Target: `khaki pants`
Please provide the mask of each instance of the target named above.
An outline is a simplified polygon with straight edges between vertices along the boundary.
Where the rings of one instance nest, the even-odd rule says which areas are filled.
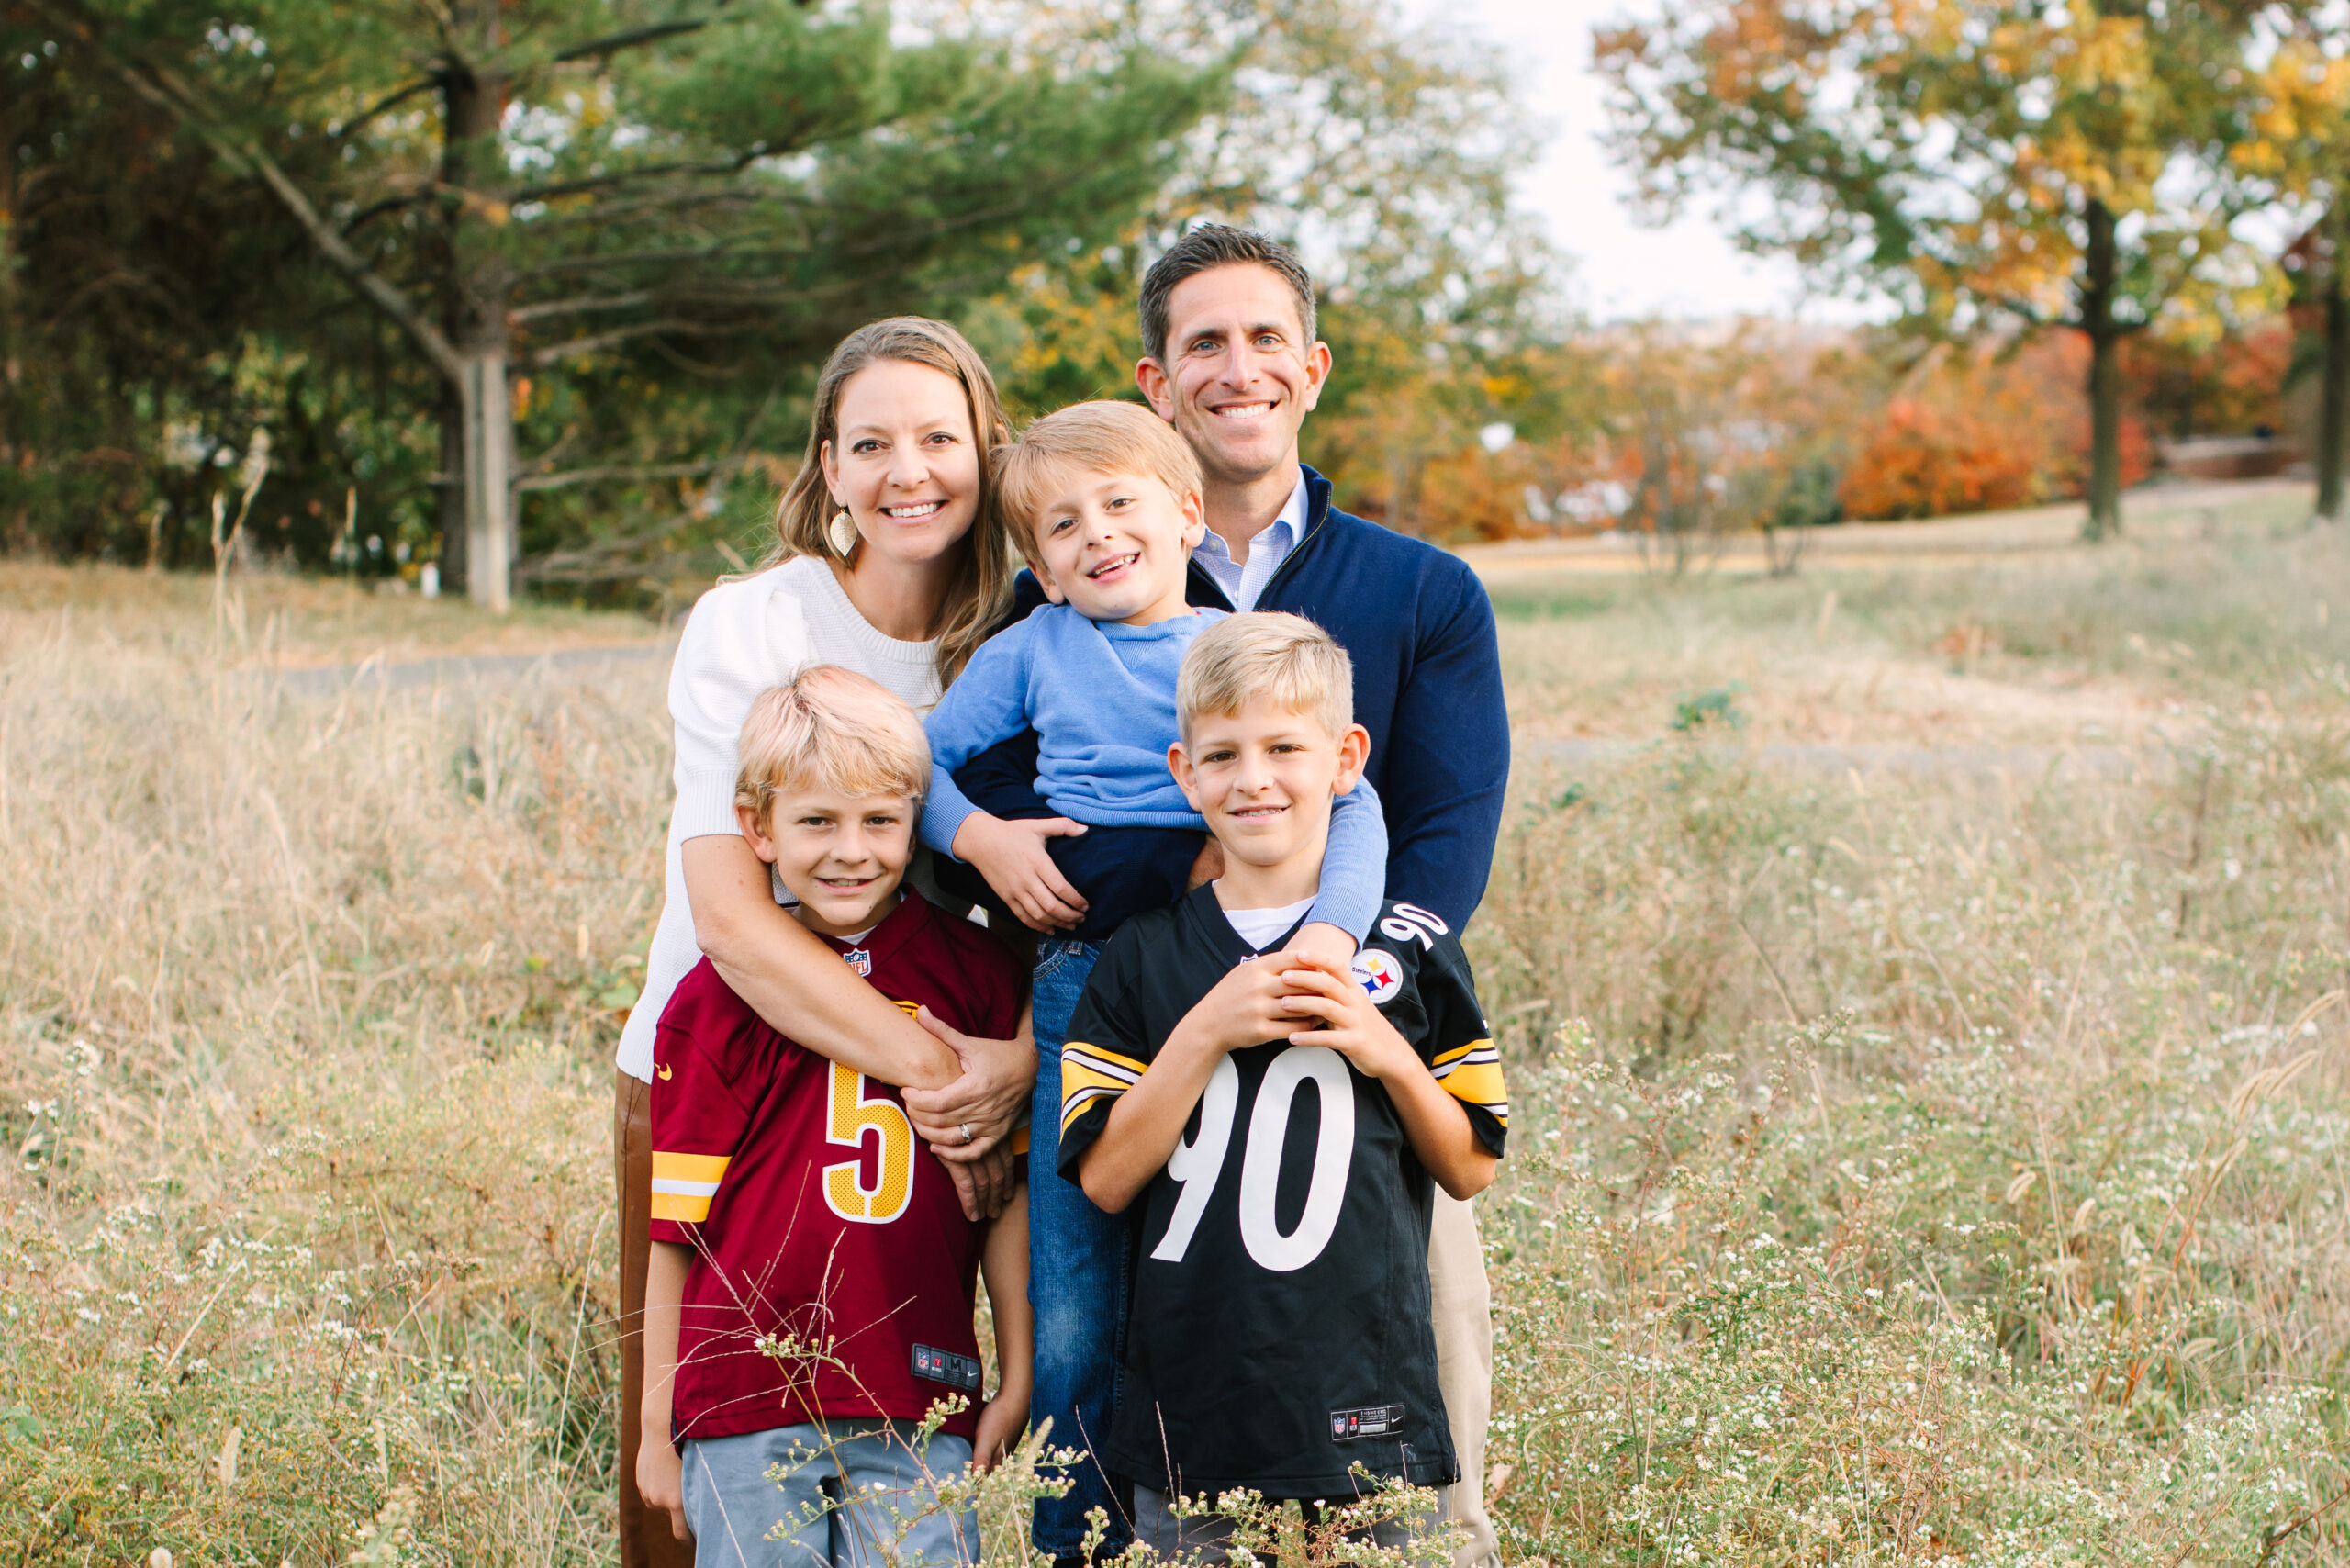
[[[651,1164],[649,1085],[617,1070],[614,1127],[615,1175],[621,1221],[621,1444],[617,1473],[621,1568],[693,1568],[695,1545],[674,1539],[666,1510],[648,1510],[638,1494],[635,1479],[644,1368],[642,1326],[650,1249]]]
[[[1473,1210],[1469,1202],[1454,1199],[1439,1189],[1436,1192],[1429,1251],[1433,1323],[1438,1351],[1439,1382],[1462,1480],[1447,1491],[1445,1518],[1466,1528],[1469,1537],[1455,1560],[1455,1568],[1499,1568],[1498,1538],[1484,1504],[1484,1448],[1491,1406],[1493,1372],[1490,1293]]]

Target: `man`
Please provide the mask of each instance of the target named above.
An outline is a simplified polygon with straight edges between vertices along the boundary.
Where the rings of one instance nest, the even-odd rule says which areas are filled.
[[[1299,461],[1298,433],[1330,375],[1331,351],[1316,337],[1312,280],[1289,249],[1248,230],[1208,225],[1190,232],[1148,269],[1139,302],[1145,352],[1135,372],[1140,391],[1192,447],[1203,467],[1207,533],[1192,558],[1189,598],[1195,605],[1295,612],[1324,626],[1350,654],[1356,674],[1354,713],[1371,736],[1368,778],[1382,801],[1390,837],[1387,895],[1422,906],[1457,935],[1480,902],[1492,861],[1508,771],[1509,739],[1491,605],[1480,583],[1459,558],[1337,509],[1326,480]],[[1497,1564],[1497,1542],[1483,1505],[1483,1439],[1491,1395],[1490,1300],[1472,1209],[1439,1193],[1429,1256],[1441,1385],[1463,1474],[1447,1511],[1472,1532],[1458,1568]],[[1114,1316],[1095,1301],[1055,1304],[1056,1276],[1040,1263],[1031,1284],[1038,1305],[1037,1416],[1055,1418],[1054,1441],[1094,1448],[1104,1427],[1116,1370]],[[1120,876],[1087,903],[1068,886],[1058,890],[1079,938],[1101,939],[1135,912],[1167,903],[1219,867],[1192,834],[1167,833],[1156,846],[1119,839]],[[957,774],[977,804],[1005,818],[1050,816],[1034,797],[1035,739],[1006,743]],[[1085,1507],[1110,1504],[1106,1477],[1080,1474],[1069,1497],[1037,1506],[1036,1545],[1061,1559],[1080,1552]],[[1089,853],[1085,835],[1048,840],[1056,862],[1072,868]],[[1024,574],[1013,615],[1025,615],[1044,596]],[[1044,1063],[1037,1102],[1058,1096],[1058,1059]],[[1078,1334],[1049,1329],[1054,1322],[1089,1326]]]

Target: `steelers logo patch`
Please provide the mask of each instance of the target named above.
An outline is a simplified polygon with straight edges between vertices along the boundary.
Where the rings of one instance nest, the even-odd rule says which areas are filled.
[[[1399,993],[1403,983],[1400,966],[1393,956],[1382,949],[1367,948],[1358,953],[1350,967],[1350,975],[1375,1004],[1384,1006]]]

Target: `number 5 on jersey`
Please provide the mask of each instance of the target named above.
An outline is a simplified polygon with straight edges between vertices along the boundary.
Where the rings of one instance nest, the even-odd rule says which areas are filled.
[[[914,1145],[911,1125],[902,1108],[885,1095],[867,1098],[866,1076],[835,1062],[830,1068],[827,1117],[827,1142],[858,1150],[858,1157],[825,1166],[822,1171],[825,1202],[836,1215],[852,1222],[879,1224],[893,1222],[906,1211],[912,1196]],[[867,1137],[878,1137],[876,1184],[868,1188],[861,1181],[863,1146]]]

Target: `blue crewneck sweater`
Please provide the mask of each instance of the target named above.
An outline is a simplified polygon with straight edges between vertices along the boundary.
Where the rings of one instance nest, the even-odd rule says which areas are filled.
[[[1095,828],[1205,831],[1168,769],[1167,750],[1180,737],[1174,693],[1182,659],[1200,633],[1227,612],[1210,608],[1140,626],[1091,622],[1068,605],[1047,603],[985,643],[924,722],[933,754],[933,776],[920,826],[924,843],[949,854],[956,834],[976,807],[955,780],[956,770],[988,749],[1033,729],[1037,738],[1033,789],[1054,812]],[[1360,784],[1335,801],[1319,893],[1308,919],[1339,925],[1360,940],[1367,936],[1383,902],[1388,842],[1375,791]],[[1073,875],[1071,884],[1091,902],[1096,890]]]
[[[1354,714],[1372,740],[1365,779],[1382,798],[1388,835],[1387,893],[1433,910],[1459,932],[1477,908],[1492,865],[1509,768],[1510,746],[1492,607],[1481,583],[1459,557],[1337,508],[1328,480],[1306,465],[1307,521],[1304,535],[1267,584],[1255,608],[1299,613],[1323,626],[1349,652],[1355,673]],[[1092,902],[1087,925],[1104,935],[1127,915],[1181,897],[1197,838],[1137,829],[1050,841],[1054,860]],[[985,808],[1005,818],[1048,814],[1033,793],[1037,743],[1024,734],[994,748],[962,770],[961,786]],[[1196,561],[1190,567],[1189,598],[1194,605],[1230,610],[1230,600]],[[1013,616],[1025,616],[1045,596],[1025,571],[1018,577]],[[952,884],[982,903],[992,897],[973,875]]]

